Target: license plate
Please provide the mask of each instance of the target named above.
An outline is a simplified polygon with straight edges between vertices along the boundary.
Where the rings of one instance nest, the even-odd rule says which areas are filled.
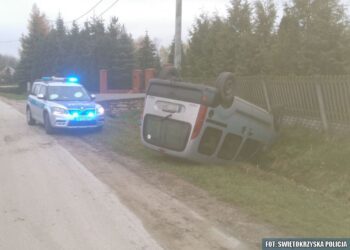
[[[78,121],[88,121],[93,120],[91,118],[87,117],[79,117],[75,119]]]

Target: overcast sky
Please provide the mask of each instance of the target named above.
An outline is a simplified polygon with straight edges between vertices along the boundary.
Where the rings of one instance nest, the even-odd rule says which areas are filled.
[[[2,0],[0,12],[0,54],[18,55],[19,42],[12,42],[8,43],[5,41],[10,41],[17,40],[22,34],[27,32],[27,25],[30,12],[33,4],[36,3],[41,11],[45,13],[49,19],[55,19],[60,11],[65,21],[70,21],[80,16],[96,4],[99,0],[62,0],[58,1],[38,0],[34,1],[26,0]],[[152,38],[156,38],[160,45],[168,45],[171,41],[174,34],[175,22],[175,4],[176,0],[121,0],[109,11],[105,13],[103,17],[108,21],[112,15],[118,16],[121,23],[125,24],[128,31],[135,38],[142,36],[147,30]],[[183,32],[185,39],[194,19],[202,12],[212,12],[216,11],[222,14],[226,14],[225,9],[230,0],[183,0]],[[97,16],[110,6],[116,0],[103,0],[101,4],[89,15],[77,21],[80,25],[90,16],[96,15]]]
[[[29,16],[33,4],[36,3],[41,11],[45,13],[48,19],[55,19],[60,12],[65,21],[70,21],[75,19],[87,11],[99,1],[97,0],[60,0],[56,1],[42,0],[1,0],[0,17],[0,54],[18,55],[19,42],[10,42],[19,39],[21,35],[26,33]],[[121,23],[125,24],[128,32],[132,34],[135,39],[144,35],[146,30],[152,38],[156,38],[158,45],[169,45],[174,35],[175,23],[175,6],[176,0],[119,0],[119,2],[110,10],[103,15],[104,19],[109,20],[111,16],[117,16]],[[192,25],[194,20],[203,12],[211,13],[216,12],[222,15],[226,15],[226,8],[229,4],[230,0],[183,0],[183,36],[186,41],[188,32]],[[103,0],[101,4],[92,12],[87,16],[79,20],[77,24],[82,24],[85,19],[94,15],[98,16],[112,4],[116,0]],[[281,10],[282,3],[287,0],[275,0]],[[345,2],[350,0],[344,0]]]

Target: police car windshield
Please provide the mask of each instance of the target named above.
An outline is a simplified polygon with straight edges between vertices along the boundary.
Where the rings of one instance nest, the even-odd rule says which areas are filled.
[[[90,101],[91,99],[84,88],[80,86],[49,86],[48,91],[48,100],[55,101]]]

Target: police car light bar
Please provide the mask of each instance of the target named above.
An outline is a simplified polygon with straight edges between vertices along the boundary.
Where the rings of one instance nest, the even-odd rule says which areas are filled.
[[[77,77],[69,77],[65,79],[67,80],[65,81],[72,83],[77,83],[79,81]]]
[[[41,79],[44,81],[51,81],[53,77],[42,77]]]
[[[61,77],[57,77],[53,76],[51,77],[42,77],[41,79],[44,81],[58,81],[63,82],[74,83],[78,83],[79,81],[80,80],[76,77],[67,77],[65,78]]]

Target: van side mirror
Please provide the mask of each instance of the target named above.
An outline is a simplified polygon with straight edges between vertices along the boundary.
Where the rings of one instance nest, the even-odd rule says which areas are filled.
[[[38,94],[37,97],[39,99],[44,99],[44,95],[42,94]]]
[[[96,99],[96,95],[95,94],[91,94],[90,96],[92,100],[95,100]]]

